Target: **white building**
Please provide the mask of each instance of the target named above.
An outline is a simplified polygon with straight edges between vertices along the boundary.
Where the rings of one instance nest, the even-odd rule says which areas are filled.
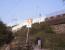
[[[12,31],[16,32],[17,30],[22,29],[20,28],[26,25],[27,25],[27,20],[29,19],[25,20],[23,23],[16,25],[18,26],[12,27]],[[32,24],[37,23],[39,23],[45,21],[46,15],[45,17],[35,18],[37,19],[32,19]]]

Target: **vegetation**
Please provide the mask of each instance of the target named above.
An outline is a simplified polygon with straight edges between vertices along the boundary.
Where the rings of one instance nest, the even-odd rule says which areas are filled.
[[[42,47],[45,48],[56,48],[56,49],[60,48],[64,48],[65,50],[64,46],[65,48],[65,34],[61,34],[63,33],[59,34],[55,33],[51,27],[50,28],[50,24],[49,26],[46,22],[42,22],[42,23],[36,25],[35,23],[32,27],[32,33],[33,31],[32,35],[29,36],[33,36],[31,37],[35,39],[34,40],[38,37],[40,37],[42,40],[42,45],[43,43]]]
[[[8,44],[12,41],[13,37],[14,37],[12,32],[10,31],[10,27],[7,27],[1,20],[0,23],[0,46],[3,46],[4,44]]]
[[[51,27],[50,28],[50,24],[49,26],[46,22],[41,22],[40,24],[38,23],[33,24],[32,27],[31,29],[30,27],[29,34],[29,43],[30,43],[34,44],[37,37],[40,37],[42,40],[43,41],[43,46],[46,47],[47,47],[45,43],[44,45],[45,42],[46,44],[46,39],[49,34],[49,38],[51,35],[51,34],[55,34],[54,33]],[[26,43],[25,43],[27,31],[27,29],[25,25],[24,27],[21,27],[23,28],[15,33],[15,34],[17,38],[18,42],[19,40],[20,42],[19,41],[20,45],[24,46]],[[19,45],[19,44],[18,43],[18,45]]]
[[[39,24],[39,23],[36,23],[32,25],[32,28],[30,28],[30,30],[29,30],[29,45],[31,45],[31,44],[34,45],[35,44],[36,40],[38,37],[41,38],[42,41],[42,48],[50,48],[51,50],[65,50],[64,46],[65,47],[65,34],[62,34],[62,33],[61,34],[58,34],[53,31],[53,29],[51,28],[51,25],[57,25],[57,24],[65,24],[65,14],[63,14],[63,17],[59,17],[59,16],[57,17],[56,19],[54,18],[54,20],[51,20],[51,21],[45,21],[45,22],[42,22]],[[18,38],[16,40],[19,41],[20,44],[17,45],[22,45],[22,48],[24,48],[25,45],[27,44],[25,43],[26,42],[26,38],[27,38],[26,35],[27,34],[27,27],[25,26],[21,28],[22,29],[16,32],[15,35]],[[59,18],[58,17],[59,17]],[[30,47],[29,48],[30,48]],[[31,50],[31,49],[30,50]]]
[[[61,14],[59,15],[50,17],[49,20],[47,17],[45,20],[48,24],[53,25],[64,24],[65,24],[65,14]]]

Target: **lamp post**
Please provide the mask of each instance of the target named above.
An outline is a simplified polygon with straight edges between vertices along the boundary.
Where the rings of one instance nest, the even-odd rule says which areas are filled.
[[[27,26],[26,24],[28,31],[27,30],[26,40],[26,49],[29,50],[29,31],[31,27],[32,23],[32,19],[28,19],[27,22]]]

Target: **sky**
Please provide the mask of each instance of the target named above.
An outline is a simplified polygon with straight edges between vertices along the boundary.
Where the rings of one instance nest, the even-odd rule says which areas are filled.
[[[23,22],[24,20],[30,18],[28,17],[34,18],[34,19],[39,17],[40,13],[43,17],[46,16],[48,14],[55,12],[60,10],[65,9],[65,5],[63,1],[61,0],[0,0],[0,20],[1,20],[8,25],[13,25]]]

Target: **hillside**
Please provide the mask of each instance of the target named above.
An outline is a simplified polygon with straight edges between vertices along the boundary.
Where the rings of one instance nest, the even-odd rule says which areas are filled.
[[[30,44],[35,45],[35,39],[36,41],[37,37],[40,37],[42,40],[42,48],[56,48],[56,49],[60,48],[64,48],[65,46],[65,34],[60,33],[62,34],[57,34],[56,31],[55,33],[51,27],[51,25],[50,25],[45,22],[41,22],[40,24],[38,23],[33,24],[32,27],[31,29],[30,27],[29,34],[29,43],[30,47],[32,45]],[[14,39],[14,43],[17,45],[14,46],[18,47],[22,47],[20,48],[25,49],[26,41],[26,39],[27,29],[25,25],[24,27],[21,28],[23,29],[21,29],[15,33],[15,37],[17,38]],[[15,43],[15,42],[16,42],[17,43]],[[31,49],[32,48],[30,48],[30,49]]]
[[[32,46],[34,46],[35,47],[37,42],[36,40],[37,38],[40,38],[42,42],[42,45],[41,45],[43,49],[50,49],[50,50],[65,50],[65,14],[60,14],[60,15],[51,16],[48,18],[45,19],[45,22],[43,16],[42,19],[41,18],[39,19],[39,18],[33,21],[33,23],[31,28],[29,28],[29,41],[28,41],[29,43],[28,44],[29,44],[29,46],[28,45],[29,49],[28,50],[32,50]],[[11,43],[7,44],[4,45],[4,46],[2,47],[2,50],[5,50],[5,48],[9,46],[11,48],[11,50],[27,50],[27,48],[26,47],[27,45],[26,46],[27,32],[28,32],[28,28],[26,27],[26,23],[24,22],[24,24],[22,23],[11,27],[15,27],[15,30],[17,28],[17,31],[16,32],[13,32],[13,34],[15,37],[12,41]],[[9,38],[6,38],[9,39]],[[9,27],[8,28],[9,29]],[[41,20],[40,20],[41,19]],[[16,26],[16,27],[15,26]],[[20,28],[20,29],[19,29]],[[8,34],[7,34],[8,35]],[[7,41],[8,41],[8,40]],[[0,50],[1,50],[1,49]]]
[[[32,24],[32,28],[29,29],[29,49],[31,50],[31,46],[34,45],[35,46],[36,39],[39,37],[40,39],[41,37],[42,43],[42,48],[49,48],[50,50],[54,50],[52,49],[56,50],[60,49],[58,50],[65,50],[65,30],[64,32],[65,28],[65,20],[64,22],[65,18],[65,14],[59,15],[61,16],[57,15],[56,17],[52,17],[54,18],[49,20],[48,19],[45,21],[40,23],[36,23]],[[26,37],[28,29],[26,26],[22,26],[24,27],[20,27],[22,28],[16,32],[15,32],[14,36],[15,34],[15,38],[12,43],[15,43],[12,45],[16,47],[14,48],[19,48],[23,50],[25,49],[26,50],[25,45],[26,47],[26,38],[28,37]],[[56,21],[56,22],[55,23],[55,21]],[[11,48],[12,48],[12,47],[11,46]]]
[[[61,24],[65,24],[65,14],[59,14],[61,15],[51,16],[50,17],[45,19],[46,22],[51,25],[56,25]]]

